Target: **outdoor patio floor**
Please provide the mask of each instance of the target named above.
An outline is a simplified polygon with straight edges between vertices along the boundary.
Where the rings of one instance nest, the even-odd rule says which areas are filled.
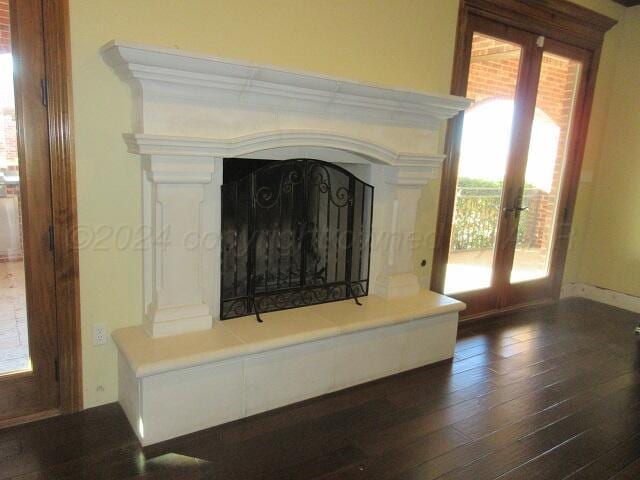
[[[28,344],[25,286],[23,261],[0,263],[0,374],[23,370],[30,368]]]
[[[449,294],[476,290],[489,287],[492,273],[493,250],[462,251],[450,253],[445,284],[445,294]],[[546,261],[546,249],[517,249],[512,276],[513,283],[547,276]]]

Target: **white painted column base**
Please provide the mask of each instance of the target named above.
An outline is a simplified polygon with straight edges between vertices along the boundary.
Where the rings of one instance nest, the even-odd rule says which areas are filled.
[[[420,290],[420,287],[418,277],[412,273],[403,273],[405,274],[400,274],[380,276],[376,279],[375,286],[375,294],[387,299],[399,298],[417,295]]]
[[[208,305],[203,303],[193,305],[174,307],[170,307],[154,310],[151,315],[146,317],[143,324],[146,332],[152,337],[159,337],[179,334],[187,332],[203,330],[213,327],[213,319]]]

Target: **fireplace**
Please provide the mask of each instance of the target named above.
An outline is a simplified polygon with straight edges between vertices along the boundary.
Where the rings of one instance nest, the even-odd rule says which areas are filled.
[[[279,161],[244,159],[225,159],[221,192],[222,223],[220,320],[253,314],[261,322],[260,313],[349,299],[359,303],[358,298],[367,295],[369,288],[369,267],[374,188],[343,167],[325,161],[310,159]]]
[[[124,135],[129,150],[141,159],[142,226],[144,233],[142,261],[143,286],[141,324],[116,330],[112,335],[119,351],[119,400],[141,442],[146,445],[452,357],[462,303],[427,290],[418,277],[427,278],[422,259],[431,257],[417,226],[422,214],[436,208],[421,201],[425,185],[438,180],[442,161],[440,129],[445,121],[470,104],[466,99],[383,87],[173,50],[114,41],[104,47],[104,58],[133,89],[133,133]]]
[[[420,283],[418,273],[428,278],[420,263],[428,264],[429,232],[416,232],[418,209],[424,185],[439,178],[443,155],[439,150],[443,123],[468,105],[467,99],[381,87],[167,49],[113,42],[104,47],[104,58],[134,90],[134,133],[124,135],[130,152],[140,155],[142,166],[143,288],[144,328],[153,338],[209,329],[232,319],[301,306],[374,295],[388,299],[414,295],[427,286]],[[280,202],[289,224],[278,224],[280,213],[253,202],[248,179],[266,182],[254,192],[259,197],[267,186],[276,199],[283,174],[275,174],[276,180],[265,180],[266,172],[309,169],[317,173],[328,172],[332,193],[319,191],[326,181],[318,181],[315,190],[284,182],[297,198],[294,205]],[[231,196],[245,197],[237,202],[242,211],[227,213]],[[329,199],[334,198],[330,211],[321,210]],[[315,182],[300,170],[300,181]],[[348,205],[335,205],[345,193]],[[246,226],[235,225],[238,219],[246,220]],[[293,252],[283,251],[286,243]]]

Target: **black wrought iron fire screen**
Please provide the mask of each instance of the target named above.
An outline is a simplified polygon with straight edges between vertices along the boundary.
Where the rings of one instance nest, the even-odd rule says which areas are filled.
[[[260,321],[260,313],[335,301],[368,295],[373,195],[373,188],[339,166],[318,160],[296,159],[284,161],[262,161],[262,166],[232,181],[225,179],[222,189],[222,213],[221,318],[226,319],[252,314]],[[255,161],[235,159],[232,163],[241,169]]]

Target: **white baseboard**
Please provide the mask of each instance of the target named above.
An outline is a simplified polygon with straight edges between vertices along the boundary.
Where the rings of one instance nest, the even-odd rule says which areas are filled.
[[[584,298],[599,302],[637,313],[640,313],[640,297],[638,297],[615,291],[587,284],[579,283],[570,283],[562,286],[561,293],[561,298],[577,297]]]

